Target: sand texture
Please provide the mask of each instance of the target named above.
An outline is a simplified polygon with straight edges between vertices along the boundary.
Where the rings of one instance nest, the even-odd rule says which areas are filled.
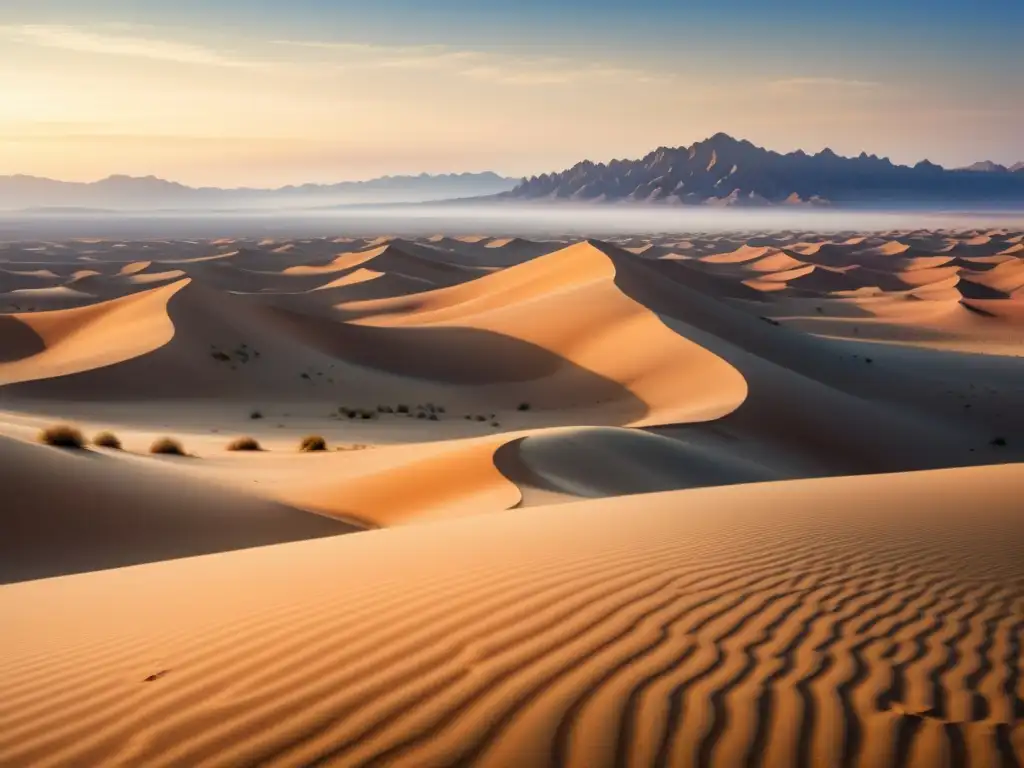
[[[0,243],[0,766],[762,766],[1018,766],[1024,761],[1024,234],[1013,229],[868,233],[673,234],[610,239],[467,237]],[[43,444],[39,431],[61,423],[81,431],[80,449]],[[150,452],[161,437],[179,441],[182,455]],[[299,450],[308,436],[322,436],[326,451]],[[102,430],[116,434],[120,447],[91,443]],[[258,450],[228,450],[242,436]]]

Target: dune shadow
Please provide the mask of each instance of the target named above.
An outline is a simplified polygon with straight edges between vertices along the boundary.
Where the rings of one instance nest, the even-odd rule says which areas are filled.
[[[0,364],[14,362],[31,357],[44,351],[46,346],[42,338],[28,325],[21,320],[15,317],[0,315]]]
[[[648,413],[648,405],[623,384],[577,364],[554,352],[527,341],[491,331],[465,327],[384,327],[354,325],[274,307],[273,311],[297,340],[338,360],[402,377],[461,387],[521,386],[506,405],[513,407],[525,399],[542,408],[590,406],[614,402],[630,421]]]
[[[910,471],[1010,462],[1024,460],[1024,444],[1016,440],[1000,447],[989,443],[999,435],[1017,434],[1024,426],[1019,410],[981,397],[982,381],[990,390],[1014,388],[1024,367],[1023,360],[947,351],[887,347],[884,343],[833,341],[761,321],[748,311],[666,280],[656,280],[645,264],[628,263],[616,270],[616,284],[627,295],[660,315],[670,325],[733,365],[749,383],[748,397],[734,412],[709,424],[668,425],[653,431],[662,435],[720,445],[731,444],[736,452],[777,471],[779,479]],[[961,402],[952,393],[944,399],[924,400],[921,392],[966,387]],[[956,382],[966,370],[976,371],[974,390]]]
[[[111,457],[86,451],[63,451],[1,442],[0,481],[5,494],[0,506],[0,585],[345,534],[364,530],[359,524],[318,515],[258,497],[244,495],[191,479],[185,482],[172,471],[153,466],[130,466]]]

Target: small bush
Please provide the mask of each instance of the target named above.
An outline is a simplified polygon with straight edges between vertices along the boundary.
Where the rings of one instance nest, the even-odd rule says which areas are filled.
[[[396,409],[397,413],[402,414],[410,414],[410,407],[405,404],[399,404]]]
[[[76,428],[69,425],[54,425],[41,431],[39,437],[40,442],[50,446],[71,449],[83,449],[85,446],[85,440],[81,432]]]
[[[226,450],[231,451],[262,451],[262,447],[257,440],[251,437],[241,437],[234,440],[227,445]]]
[[[167,437],[156,439],[150,447],[150,453],[154,454],[163,455],[185,456],[187,455],[181,443],[173,438]]]
[[[517,410],[523,412],[530,410],[531,406],[528,402],[524,402],[519,404]]]
[[[428,414],[424,411],[418,411],[416,415],[416,418],[421,419],[426,419]]]
[[[250,415],[251,420],[258,420],[263,418],[263,414],[258,410],[254,410]]]
[[[115,450],[122,450],[122,444],[119,438],[112,432],[106,431],[98,434],[94,437],[92,442],[95,446]]]
[[[362,410],[358,413],[361,419],[368,420],[376,418],[377,416],[376,412],[369,410]]]
[[[327,444],[325,438],[318,435],[316,436],[307,436],[301,441],[299,450],[302,452],[319,452],[327,450]]]
[[[220,362],[230,362],[231,360],[230,356],[223,352],[219,351],[211,352],[211,357],[216,360]]]
[[[992,440],[990,444],[996,447],[1005,447],[1007,444],[1007,439],[1001,436],[997,436]]]
[[[487,421],[487,417],[483,415],[477,415],[474,417],[476,421],[481,422]]]
[[[437,413],[431,413],[428,418],[433,421],[439,421],[439,417]]]

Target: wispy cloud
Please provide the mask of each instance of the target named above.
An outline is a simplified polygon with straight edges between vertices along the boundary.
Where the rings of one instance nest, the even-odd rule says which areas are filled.
[[[879,82],[831,77],[797,77],[771,81],[768,86],[780,90],[789,90],[794,91],[801,90],[872,90],[882,87]]]
[[[455,48],[443,45],[396,45],[356,42],[305,40],[275,40],[246,42],[251,47],[258,46],[261,53],[259,57],[250,57],[176,38],[166,30],[122,24],[82,26],[42,24],[0,25],[0,45],[7,41],[44,48],[97,55],[126,57],[208,67],[260,69],[273,67],[295,71],[352,70],[389,70],[422,71],[508,86],[556,86],[586,82],[645,83],[668,82],[673,74],[618,65],[614,62],[580,63],[579,59],[541,54]]]
[[[262,64],[234,57],[214,49],[190,43],[175,41],[147,35],[144,30],[122,24],[97,27],[78,27],[66,25],[30,25],[0,25],[0,38],[29,45],[75,52],[147,59],[186,64],[225,67],[256,67]]]
[[[672,79],[669,74],[625,67],[596,64],[581,67],[578,61],[562,57],[515,54],[453,48],[441,45],[400,46],[359,43],[290,40],[276,40],[273,44],[318,51],[328,56],[329,62],[343,68],[447,70],[453,75],[500,84],[517,85],[562,85],[588,80],[620,81],[641,83],[662,82]]]

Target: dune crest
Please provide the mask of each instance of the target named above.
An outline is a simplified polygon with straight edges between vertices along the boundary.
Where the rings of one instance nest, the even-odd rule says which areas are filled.
[[[164,287],[80,308],[7,316],[33,333],[38,338],[39,348],[21,359],[0,364],[0,385],[69,375],[112,365],[150,352],[169,342],[175,332],[166,312],[167,301],[190,282],[186,279]]]

